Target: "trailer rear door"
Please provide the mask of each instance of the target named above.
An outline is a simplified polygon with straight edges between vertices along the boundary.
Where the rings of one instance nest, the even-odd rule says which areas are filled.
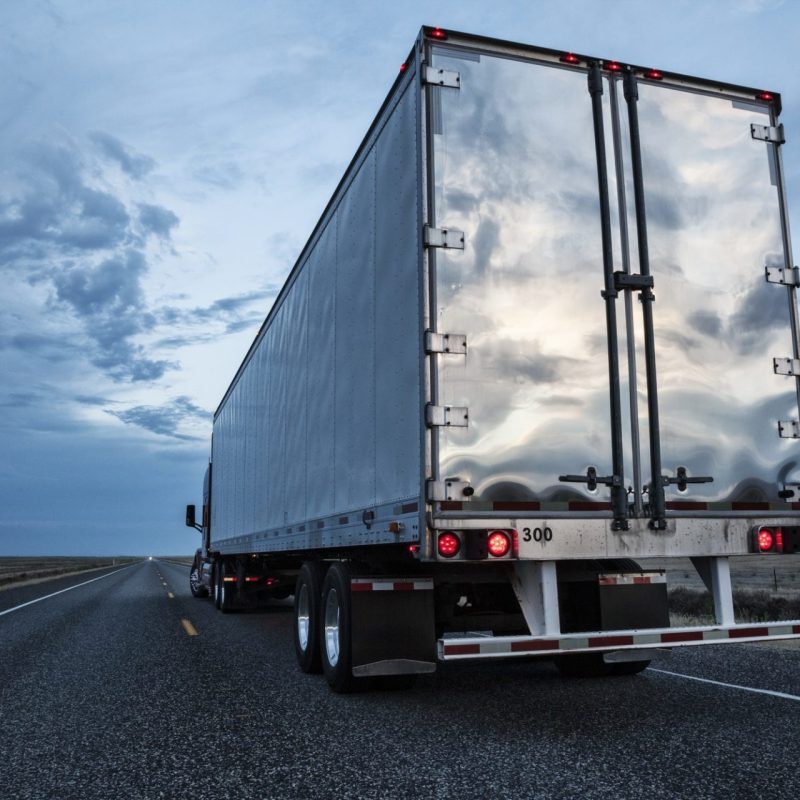
[[[591,473],[607,478],[621,462],[629,515],[653,513],[651,485],[665,484],[667,513],[731,511],[748,504],[762,511],[787,511],[777,492],[795,476],[798,442],[778,435],[778,421],[797,419],[796,378],[775,375],[772,358],[798,358],[790,317],[796,314],[795,289],[768,283],[764,269],[791,267],[776,144],[758,139],[758,130],[776,126],[769,103],[715,90],[637,79],[644,205],[637,216],[628,111],[620,74],[602,70],[602,146],[596,143],[586,64],[575,66],[493,45],[464,48],[436,45],[428,52],[432,67],[459,76],[455,86],[428,86],[429,217],[435,228],[464,232],[464,249],[436,247],[429,264],[434,277],[431,314],[438,332],[467,335],[467,355],[438,355],[433,385],[435,405],[467,409],[468,427],[452,424],[435,428],[433,450],[439,478],[460,478],[472,485],[474,509],[526,508],[543,513],[611,513],[610,486],[591,482]],[[639,287],[619,289],[616,324],[608,326],[603,291],[605,271],[644,273],[636,231],[640,220],[649,241],[649,267],[653,278],[652,333],[643,325]],[[605,240],[601,235],[601,195],[609,197]],[[648,359],[656,368],[649,392],[645,372]],[[583,483],[560,480],[568,474],[588,477]],[[614,392],[624,400],[614,420]],[[618,368],[609,368],[609,351],[619,360]],[[653,464],[663,477],[652,482]],[[623,434],[614,443],[614,424]],[[602,154],[608,170],[597,168]]]

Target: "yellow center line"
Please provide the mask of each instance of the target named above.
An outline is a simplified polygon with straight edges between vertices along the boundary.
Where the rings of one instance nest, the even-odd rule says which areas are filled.
[[[168,598],[173,599],[174,599],[174,594],[172,592],[168,592]]]
[[[189,620],[184,618],[185,619],[181,619],[181,623],[186,632],[190,636],[197,636],[198,632]]]

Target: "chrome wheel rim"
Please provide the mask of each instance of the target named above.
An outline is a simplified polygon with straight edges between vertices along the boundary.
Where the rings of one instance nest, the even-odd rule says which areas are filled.
[[[190,577],[190,583],[192,590],[196,592],[198,589],[198,573],[196,569],[191,572]]]
[[[298,594],[297,601],[296,621],[299,647],[304,652],[307,650],[309,638],[310,618],[310,608],[308,587],[307,584],[303,583]]]
[[[337,666],[340,650],[340,611],[337,592],[335,588],[331,588],[326,597],[325,610],[325,634],[324,638],[327,661],[333,667]]]

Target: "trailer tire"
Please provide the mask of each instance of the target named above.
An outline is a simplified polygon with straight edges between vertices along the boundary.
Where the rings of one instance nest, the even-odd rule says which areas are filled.
[[[352,673],[351,602],[350,592],[351,582],[351,570],[346,562],[336,562],[327,571],[322,586],[320,609],[320,646],[322,666],[325,677],[331,689],[338,693],[349,693],[365,687],[367,681],[363,678],[355,678]]]
[[[320,629],[322,585],[324,576],[324,567],[318,562],[307,561],[303,563],[298,575],[294,596],[294,642],[296,658],[301,671],[310,674],[318,674],[322,672],[320,645],[321,638]]]

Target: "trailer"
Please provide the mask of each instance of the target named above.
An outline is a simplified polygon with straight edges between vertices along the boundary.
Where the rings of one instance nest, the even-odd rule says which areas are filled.
[[[375,681],[407,685],[445,660],[547,656],[567,675],[632,675],[668,648],[800,637],[800,621],[736,622],[729,558],[753,552],[755,558],[800,552],[800,330],[781,153],[784,140],[779,94],[612,60],[424,27],[216,411],[200,523],[189,505],[185,522],[203,533],[189,579],[194,596],[210,596],[223,613],[294,595],[294,644],[300,670],[324,673],[333,691],[348,691]],[[670,628],[665,571],[641,569],[638,558],[690,558],[714,600],[714,625]]]

